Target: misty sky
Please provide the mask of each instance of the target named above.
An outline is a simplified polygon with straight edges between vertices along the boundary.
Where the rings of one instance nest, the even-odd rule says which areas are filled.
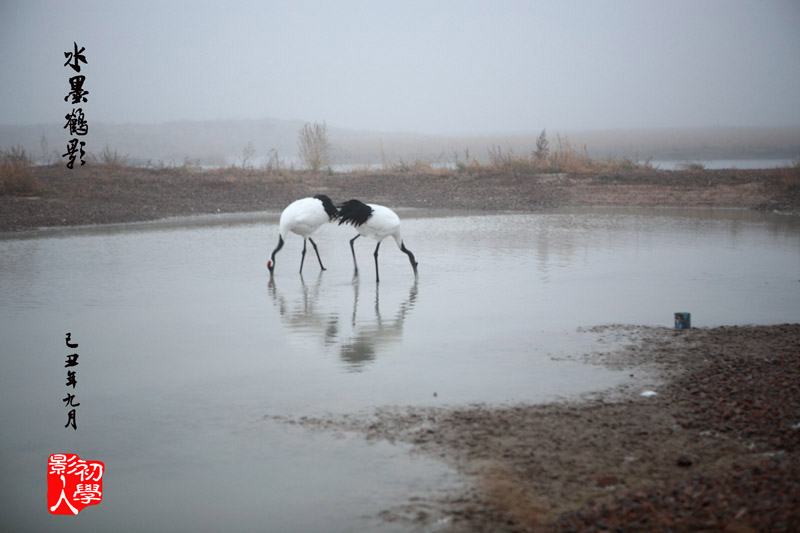
[[[415,1],[113,2],[1,1],[0,11],[1,124],[59,123],[72,106],[63,101],[72,71],[62,64],[74,41],[86,48],[85,89],[91,92],[83,108],[88,121],[121,123],[254,118],[275,118],[327,122],[328,126],[384,131],[459,134],[536,132],[540,130],[679,127],[800,125],[800,1],[774,1],[610,1]]]

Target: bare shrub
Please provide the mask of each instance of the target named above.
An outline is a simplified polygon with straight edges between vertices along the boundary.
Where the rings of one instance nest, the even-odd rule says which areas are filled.
[[[331,162],[331,144],[328,138],[326,125],[324,121],[322,124],[316,123],[312,124],[308,123],[303,126],[298,135],[298,148],[300,161],[313,171],[319,171],[321,168],[329,166]]]
[[[255,148],[253,142],[249,141],[247,145],[243,148],[242,155],[242,168],[244,169],[248,168],[248,163],[255,155]],[[252,168],[252,164],[250,163],[249,168]]]
[[[534,153],[534,156],[537,162],[545,162],[550,152],[549,146],[549,142],[546,135],[546,131],[547,130],[543,129],[536,141],[536,149]]]
[[[470,156],[469,147],[464,150],[464,161],[461,160],[458,152],[454,152],[454,158],[456,170],[461,173],[468,172],[479,171],[481,166],[479,161],[475,158]]]
[[[112,150],[107,143],[99,155],[90,154],[90,158],[93,162],[112,167],[121,167],[127,165],[128,159],[128,155],[122,155],[115,149]]]
[[[51,165],[51,157],[48,151],[48,142],[44,132],[40,138],[40,146],[42,153],[41,164],[47,166]]]
[[[262,169],[266,171],[268,174],[279,173],[283,170],[283,165],[279,157],[277,150],[273,148],[269,151],[267,159],[262,163]]]
[[[380,149],[382,168],[385,170],[389,169],[389,164],[384,149],[383,141],[381,139],[380,145]]]

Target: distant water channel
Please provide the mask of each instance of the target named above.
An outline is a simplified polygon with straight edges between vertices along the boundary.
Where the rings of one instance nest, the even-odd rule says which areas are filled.
[[[302,278],[298,273],[302,241],[292,235],[279,255],[275,278],[271,283],[264,263],[277,242],[277,216],[268,214],[176,220],[158,223],[49,231],[0,239],[0,323],[4,401],[1,417],[4,522],[19,530],[106,531],[121,527],[143,531],[254,530],[403,530],[403,525],[382,523],[377,514],[414,496],[426,498],[463,482],[455,472],[434,460],[411,455],[404,446],[365,442],[361,436],[307,431],[270,418],[369,412],[376,407],[464,405],[472,403],[541,402],[599,391],[630,379],[628,374],[563,360],[563,356],[610,348],[577,328],[605,324],[638,324],[672,327],[674,312],[691,312],[694,326],[799,322],[800,314],[800,218],[735,210],[681,210],[581,209],[532,214],[483,215],[402,210],[405,243],[419,258],[419,281],[415,283],[407,258],[388,240],[380,247],[381,284],[374,283],[373,242],[356,240],[361,276],[354,280],[349,244],[353,229],[329,225],[314,236],[328,271],[321,272],[310,246]],[[47,514],[45,503],[46,457],[61,451],[106,463],[104,502],[83,511],[77,520]],[[79,346],[76,394],[78,429],[65,428],[66,331]]]
[[[787,167],[793,167],[796,162],[791,159],[692,159],[690,160],[653,160],[650,162],[651,166],[664,170],[678,170],[684,168],[692,164],[702,165],[703,168],[710,169],[737,169],[741,170],[756,169],[769,169]]]
[[[707,169],[769,169],[794,166],[797,161],[787,158],[755,159],[713,159],[691,158],[689,159],[654,159],[649,162],[652,167],[664,170],[678,170],[692,164],[700,165]],[[370,169],[383,169],[383,163],[355,163],[337,164],[332,166],[333,172],[349,172]],[[254,168],[265,168],[269,163],[269,157],[254,157],[246,163]],[[456,164],[452,161],[430,161],[432,168],[443,168],[456,169]],[[230,157],[225,160],[223,168],[242,165],[241,158]],[[303,163],[295,160],[289,160],[284,164],[298,168],[303,168]],[[638,157],[630,157],[635,162],[644,164],[645,160]],[[220,168],[220,165],[200,165],[204,168]]]

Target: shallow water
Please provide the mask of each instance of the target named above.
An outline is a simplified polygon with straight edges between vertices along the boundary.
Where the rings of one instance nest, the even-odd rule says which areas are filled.
[[[754,169],[767,169],[787,167],[793,167],[795,164],[795,160],[783,158],[785,159],[706,159],[672,160],[653,160],[649,162],[652,167],[664,170],[679,170],[691,164],[699,164],[708,169],[737,169],[741,170]]]
[[[321,273],[310,246],[302,278],[298,273],[302,240],[291,235],[278,257],[275,278],[271,282],[264,265],[277,240],[277,217],[269,215],[220,217],[101,228],[55,230],[0,240],[0,329],[3,341],[2,469],[15,481],[2,488],[6,522],[27,527],[102,530],[123,522],[141,530],[291,529],[328,531],[402,527],[378,521],[376,513],[415,496],[427,497],[463,481],[446,466],[385,443],[366,444],[360,436],[317,434],[273,421],[270,417],[369,412],[377,406],[460,405],[477,402],[539,402],[601,390],[629,379],[628,374],[553,358],[608,348],[578,327],[615,323],[672,326],[674,311],[692,312],[693,326],[800,322],[800,219],[793,217],[725,210],[559,210],[545,214],[459,215],[402,210],[405,243],[419,260],[420,281],[415,282],[408,260],[389,240],[380,249],[381,284],[375,284],[372,241],[355,241],[361,275],[355,280],[348,242],[354,230],[330,225],[314,235],[327,270]],[[48,515],[44,507],[46,457],[61,450],[106,463],[104,502],[73,520]],[[66,332],[79,344],[77,431],[64,428]]]

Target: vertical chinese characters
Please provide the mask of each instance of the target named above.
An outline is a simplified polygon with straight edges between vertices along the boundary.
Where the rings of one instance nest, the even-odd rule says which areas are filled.
[[[76,411],[76,407],[80,406],[80,403],[75,401],[76,395],[69,392],[70,385],[74,393],[77,383],[76,370],[73,368],[78,366],[79,353],[73,353],[66,356],[65,368],[68,368],[67,375],[66,386],[68,387],[67,396],[62,399],[66,407],[71,408],[68,414],[67,423],[64,428],[71,426],[75,430],[77,430]],[[71,343],[71,332],[66,333],[66,346],[71,349],[78,348],[78,343]]]
[[[67,142],[67,152],[61,156],[70,158],[66,166],[71,169],[74,167],[75,160],[79,157],[81,166],[85,164],[84,157],[85,153],[84,148],[86,143],[78,138],[88,133],[88,124],[82,107],[73,107],[71,112],[65,115],[66,123],[64,127],[73,138]],[[74,105],[88,102],[86,96],[90,93],[83,88],[87,77],[83,75],[79,74],[68,78],[70,90],[63,100]],[[85,48],[79,47],[75,41],[73,51],[63,52],[67,61],[63,64],[70,67],[77,73],[81,73],[81,63],[88,64],[84,54]]]
[[[47,506],[50,514],[76,515],[88,505],[96,505],[102,501],[103,493],[103,475],[106,467],[103,462],[82,460],[77,454],[57,453],[50,455],[47,464]],[[79,353],[68,353],[65,361],[67,394],[63,401],[69,410],[65,428],[72,426],[73,430],[77,429],[76,407],[81,405],[76,400],[75,389],[78,381],[76,369],[78,365]],[[67,332],[65,342],[69,351],[73,351],[79,347],[78,342],[72,342],[72,334]]]

